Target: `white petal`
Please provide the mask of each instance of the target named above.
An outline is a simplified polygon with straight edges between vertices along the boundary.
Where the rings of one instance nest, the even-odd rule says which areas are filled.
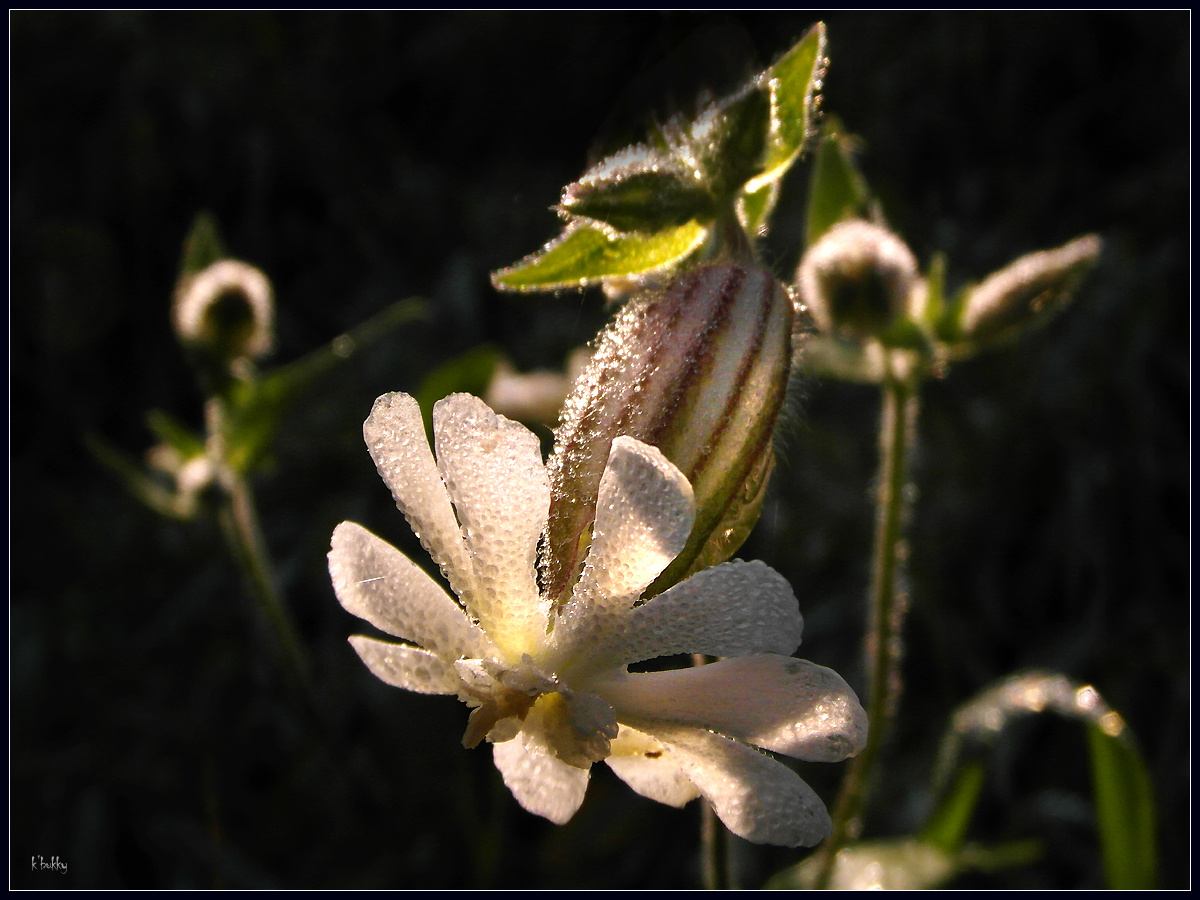
[[[700,653],[716,656],[739,656],[755,653],[791,654],[800,642],[803,624],[797,602],[785,578],[761,562],[734,561],[705,569],[642,605],[612,617],[615,621],[595,620],[568,607],[561,621],[565,628],[556,628],[556,639],[563,644],[562,659],[576,659],[586,672],[617,668],[633,662],[682,653]]]
[[[627,436],[620,436],[613,440],[608,461],[600,483],[592,542],[582,575],[574,593],[578,602],[589,604],[601,603],[610,608],[630,607],[642,592],[683,549],[695,518],[694,500],[691,486],[683,475],[658,449]]]
[[[725,737],[697,729],[642,723],[637,726],[670,746],[680,766],[714,808],[718,816],[731,832],[749,841],[790,847],[814,845],[830,835],[832,824],[824,804],[812,789],[789,768],[764,753]]]
[[[604,762],[637,793],[652,800],[676,807],[681,807],[699,795],[699,791],[687,776],[674,757],[669,746],[643,733],[622,725],[619,735],[612,743],[612,753]]]
[[[867,737],[867,717],[853,691],[837,673],[807,661],[772,654],[733,658],[703,666],[671,671],[625,675],[605,684],[600,693],[621,715],[707,728],[776,752],[811,761],[837,762],[861,752]]]
[[[569,821],[583,802],[589,777],[589,770],[567,765],[556,758],[536,736],[523,729],[514,739],[493,745],[494,761],[508,787],[522,807],[531,813],[542,816],[560,825]]]
[[[434,654],[419,648],[387,643],[363,636],[352,636],[348,640],[372,673],[387,684],[404,689],[427,694],[457,694],[459,686],[459,680],[452,666]]]
[[[434,580],[397,549],[355,523],[343,522],[334,531],[329,559],[329,567],[336,595],[345,609],[390,634],[407,640],[451,660],[461,656],[478,657],[485,655],[490,645],[485,635],[471,623],[462,609]]]
[[[401,393],[389,393],[378,398],[364,426],[364,439],[379,472],[414,532],[444,574],[456,594],[465,599],[474,593],[473,569],[446,487],[439,473],[429,446],[419,406],[411,396]]]
[[[457,393],[438,402],[434,409],[434,428],[437,463],[457,513],[474,566],[477,591],[468,601],[468,607],[495,643],[518,654],[531,651],[545,634],[547,609],[540,599],[536,578],[537,543],[545,526],[550,504],[550,488],[537,437],[524,426],[497,415],[476,397]]]

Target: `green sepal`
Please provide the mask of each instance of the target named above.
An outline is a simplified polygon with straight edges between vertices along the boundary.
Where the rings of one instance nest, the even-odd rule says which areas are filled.
[[[716,214],[711,195],[694,177],[646,148],[640,147],[608,159],[565,189],[559,210],[567,216],[589,219],[604,223],[621,232],[656,232],[681,226],[692,220],[707,221]]]
[[[806,245],[811,246],[834,225],[846,218],[865,218],[868,213],[869,191],[865,180],[854,164],[851,154],[852,141],[839,133],[839,124],[832,119],[825,129],[817,149],[810,179],[806,232]]]
[[[196,274],[215,262],[228,256],[216,218],[209,211],[202,211],[196,215],[184,243],[179,275],[180,279]]]
[[[652,234],[629,233],[614,235],[597,226],[584,223],[571,227],[540,250],[512,266],[493,273],[492,282],[495,289],[517,291],[542,291],[584,287],[607,278],[643,275],[664,269],[681,261],[701,245],[709,232],[706,226],[694,221]]]

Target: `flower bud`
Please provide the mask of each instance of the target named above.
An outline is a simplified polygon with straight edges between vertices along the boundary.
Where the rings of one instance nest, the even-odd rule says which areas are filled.
[[[881,337],[897,321],[906,315],[914,287],[918,280],[917,263],[909,248],[890,231],[865,221],[855,220],[836,224],[810,247],[802,259],[797,274],[797,284],[801,299],[821,332],[859,338]]]
[[[959,325],[963,337],[980,342],[1002,341],[1016,336],[1054,314],[1070,300],[1071,292],[1099,255],[1102,240],[1095,235],[1086,235],[1056,249],[1027,254],[987,278],[967,295]]]
[[[181,280],[176,292],[172,313],[174,329],[184,344],[211,357],[228,362],[245,358],[259,358],[270,350],[273,342],[273,303],[270,283],[261,271],[243,262],[231,259],[222,259]]]
[[[664,288],[648,290],[634,296],[598,340],[594,356],[565,403],[548,465],[553,493],[546,543],[544,585],[550,597],[563,597],[577,576],[589,543],[599,484],[613,438],[625,434],[658,447],[691,481],[698,513],[686,548],[655,584],[663,588],[701,567],[724,561],[739,547],[756,520],[773,460],[771,436],[784,399],[789,369],[793,306],[786,289],[769,273],[752,265],[711,264],[688,270]]]

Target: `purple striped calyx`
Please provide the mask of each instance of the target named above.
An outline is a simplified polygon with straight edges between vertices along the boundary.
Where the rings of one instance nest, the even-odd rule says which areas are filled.
[[[689,269],[662,288],[636,294],[600,336],[591,363],[576,382],[564,406],[549,463],[552,501],[544,554],[543,584],[550,597],[563,598],[577,579],[590,539],[600,481],[613,439],[624,434],[658,447],[691,481],[698,515],[686,548],[647,592],[653,595],[697,570],[727,560],[741,545],[760,512],[768,475],[773,467],[772,434],[784,399],[789,371],[793,305],[787,290],[768,272],[752,264],[715,263]]]

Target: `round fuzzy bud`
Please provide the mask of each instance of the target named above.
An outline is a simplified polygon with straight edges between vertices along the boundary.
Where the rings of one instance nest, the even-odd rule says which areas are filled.
[[[908,247],[893,232],[865,221],[855,220],[836,224],[806,251],[796,274],[801,303],[807,307],[820,331],[827,334],[839,333],[862,339],[883,336],[890,326],[906,314],[913,290],[918,280],[917,262]]]
[[[273,341],[273,304],[271,287],[267,277],[258,269],[238,260],[224,259],[182,279],[176,291],[172,314],[175,331],[185,345],[226,361],[244,358],[256,359],[270,351]]]
[[[553,493],[544,558],[544,585],[550,596],[561,600],[577,577],[589,543],[600,479],[614,438],[625,434],[657,447],[686,475],[694,490],[697,518],[687,546],[656,584],[663,588],[701,567],[728,559],[746,537],[760,510],[766,480],[772,466],[771,437],[784,398],[789,370],[793,305],[787,291],[769,272],[752,265],[712,264],[688,270],[664,287],[635,294],[598,340],[594,356],[565,403],[548,465]]]
[[[1086,235],[1056,249],[1026,254],[987,278],[970,292],[964,303],[960,326],[962,337],[985,343],[1013,338],[1051,316],[1067,303],[1076,284],[1091,267],[1100,253],[1101,239],[1095,235]]]

